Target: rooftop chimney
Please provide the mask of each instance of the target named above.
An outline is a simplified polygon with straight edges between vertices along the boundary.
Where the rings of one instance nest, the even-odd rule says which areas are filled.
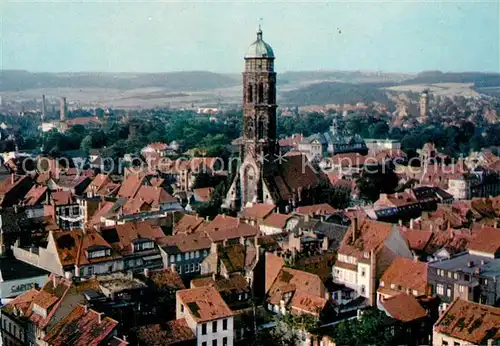
[[[358,216],[356,215],[354,218],[353,223],[353,225],[352,230],[353,228],[352,235],[352,242],[354,243],[356,239],[356,234],[358,230],[359,226]]]
[[[98,323],[101,324],[102,322],[103,317],[104,313],[97,313],[98,315]]]

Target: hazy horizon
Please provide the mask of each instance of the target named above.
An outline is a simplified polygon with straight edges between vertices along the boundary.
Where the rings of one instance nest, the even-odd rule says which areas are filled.
[[[202,71],[233,74],[242,72],[245,50],[255,39],[255,31],[261,16],[265,41],[273,47],[276,55],[276,68],[278,72],[349,71],[395,73],[413,73],[438,70],[445,72],[500,72],[500,5],[499,1],[474,3],[444,2],[361,2],[354,3],[242,2],[166,2],[148,1],[139,3],[93,2],[86,1],[61,3],[3,1],[0,5],[2,16],[0,70],[23,70],[31,72],[78,73],[156,73]]]

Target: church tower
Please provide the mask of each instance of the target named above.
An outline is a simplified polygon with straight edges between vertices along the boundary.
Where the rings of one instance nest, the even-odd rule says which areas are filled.
[[[252,203],[265,203],[269,198],[269,193],[266,193],[263,178],[265,168],[273,161],[278,152],[276,134],[276,111],[277,107],[276,100],[276,72],[274,72],[274,65],[275,55],[270,45],[263,41],[263,34],[259,25],[256,39],[249,47],[244,57],[245,67],[243,74],[243,125],[240,152],[240,166],[224,204],[227,208],[238,209]]]
[[[276,151],[276,74],[274,71],[274,61],[275,57],[272,48],[262,40],[262,31],[259,26],[257,33],[257,40],[251,44],[245,56],[245,70],[243,74],[243,130],[244,156],[250,155],[257,159],[268,156],[273,157]]]

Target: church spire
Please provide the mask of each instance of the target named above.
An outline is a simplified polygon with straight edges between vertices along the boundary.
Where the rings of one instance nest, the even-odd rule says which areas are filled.
[[[257,32],[257,40],[262,40],[262,33],[261,24],[259,24]]]

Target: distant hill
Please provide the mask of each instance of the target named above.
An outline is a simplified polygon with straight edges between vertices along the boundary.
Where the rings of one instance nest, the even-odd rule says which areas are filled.
[[[288,71],[278,74],[278,83],[283,84],[288,84],[309,82],[316,81],[316,82],[323,81],[331,81],[347,83],[382,83],[387,82],[398,83],[409,78],[413,78],[415,76],[411,74],[393,73],[376,72],[362,71],[323,71]]]
[[[354,104],[358,102],[375,102],[386,103],[389,101],[385,91],[380,88],[394,84],[370,83],[361,84],[326,82],[322,82],[284,93],[283,98],[283,103],[290,105],[313,105],[336,104]]]
[[[400,83],[404,85],[419,84],[454,83],[473,83],[475,87],[485,87],[500,86],[500,73],[465,72],[455,73],[436,71],[425,71],[418,74],[416,77],[407,79]]]
[[[241,81],[231,75],[220,74],[204,71],[196,71],[161,73],[47,73],[35,73],[19,70],[2,70],[0,73],[0,91],[20,91],[28,89],[47,88],[97,88],[130,89],[153,87],[159,87],[174,91],[181,90],[188,91],[205,90],[228,87],[239,85]]]

